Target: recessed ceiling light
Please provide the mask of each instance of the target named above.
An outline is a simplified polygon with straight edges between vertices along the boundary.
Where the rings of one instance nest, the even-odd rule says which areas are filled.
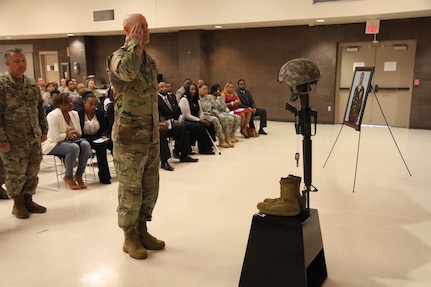
[[[6,39],[12,39],[12,37],[11,36],[7,36]]]
[[[317,19],[316,22],[318,23],[322,23],[326,21],[323,19]]]
[[[215,25],[214,28],[217,29],[222,29],[222,26],[220,25]]]
[[[66,35],[68,36],[66,37],[73,37],[75,35],[71,33],[70,33]]]

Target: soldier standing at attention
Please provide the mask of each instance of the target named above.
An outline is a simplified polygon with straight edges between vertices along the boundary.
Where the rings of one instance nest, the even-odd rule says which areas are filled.
[[[13,48],[5,51],[4,58],[8,71],[0,77],[0,155],[3,161],[6,178],[5,183],[8,196],[14,200],[12,214],[21,219],[28,218],[30,213],[46,213],[46,208],[33,202],[32,197],[35,193],[38,182],[38,175],[42,158],[41,143],[47,139],[47,123],[41,95],[35,80],[24,75],[27,65],[25,54],[20,48]]]
[[[147,257],[147,250],[159,250],[165,248],[165,243],[157,239],[148,233],[146,223],[152,219],[152,212],[158,198],[159,184],[159,129],[158,106],[157,71],[155,62],[144,50],[145,45],[149,43],[149,31],[146,19],[142,14],[130,14],[123,19],[123,28],[126,34],[125,44],[107,58],[107,69],[114,94],[115,121],[113,125],[112,134],[115,167],[119,182],[118,191],[118,198],[119,202],[117,210],[119,227],[123,229],[125,237],[122,251],[129,253],[130,257],[137,259],[143,259]]]

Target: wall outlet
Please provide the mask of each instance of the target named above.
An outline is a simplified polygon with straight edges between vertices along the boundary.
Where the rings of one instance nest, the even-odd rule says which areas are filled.
[[[331,110],[331,106],[329,104],[328,106],[328,112],[332,111]]]

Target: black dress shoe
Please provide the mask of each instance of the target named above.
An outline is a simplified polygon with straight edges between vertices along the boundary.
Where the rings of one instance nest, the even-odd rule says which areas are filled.
[[[107,180],[100,180],[100,183],[105,184],[111,184],[111,182],[108,178]]]
[[[168,171],[172,171],[175,169],[167,162],[162,162],[161,164],[161,168],[166,170]]]
[[[197,162],[198,160],[199,159],[195,159],[188,156],[187,156],[180,158],[180,162]]]
[[[214,151],[210,150],[206,151],[201,151],[198,153],[202,154],[209,155],[213,155],[216,153]]]
[[[262,135],[267,135],[267,133],[262,129],[261,129],[257,132]]]

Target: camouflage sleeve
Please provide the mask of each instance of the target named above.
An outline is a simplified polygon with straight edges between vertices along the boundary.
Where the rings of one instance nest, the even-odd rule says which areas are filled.
[[[114,52],[108,64],[108,70],[115,76],[123,81],[128,82],[132,82],[136,77],[139,73],[142,62],[142,58],[143,50],[140,42],[135,40],[131,40],[128,44],[124,46],[120,49]]]
[[[2,144],[8,141],[7,136],[5,132],[4,125],[4,115],[5,97],[5,92],[3,83],[0,77],[0,144]]]
[[[38,106],[38,112],[39,124],[41,128],[42,134],[43,135],[47,135],[48,129],[48,125],[46,117],[45,109],[43,105],[43,100],[41,96],[40,99]]]

